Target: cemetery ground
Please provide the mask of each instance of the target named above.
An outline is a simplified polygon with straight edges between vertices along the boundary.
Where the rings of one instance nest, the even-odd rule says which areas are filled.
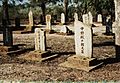
[[[0,80],[14,80],[33,81],[96,81],[94,80],[99,81],[104,80],[109,81],[113,80],[115,81],[119,80],[120,74],[120,63],[119,61],[115,62],[114,56],[115,58],[115,50],[114,37],[112,36],[105,36],[99,35],[93,36],[93,56],[99,60],[104,62],[104,64],[98,68],[90,72],[86,72],[81,70],[74,69],[62,67],[59,66],[59,64],[66,61],[68,57],[75,55],[75,48],[74,35],[67,36],[63,35],[53,34],[47,34],[47,48],[54,54],[58,54],[59,56],[52,59],[41,62],[31,61],[27,61],[19,59],[17,58],[26,54],[29,54],[30,51],[34,50],[34,35],[33,33],[30,33],[26,34],[14,34],[13,36],[13,40],[14,44],[25,44],[27,45],[20,48],[25,48],[28,50],[24,53],[20,54],[16,54],[4,56],[1,55],[0,58]],[[0,39],[1,43],[3,39],[2,37],[2,34],[0,34]]]

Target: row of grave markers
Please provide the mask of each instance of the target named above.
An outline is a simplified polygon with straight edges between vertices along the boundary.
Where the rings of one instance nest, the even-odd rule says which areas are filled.
[[[93,41],[92,37],[93,39],[92,34],[92,30],[91,26],[83,23],[79,21],[75,21],[75,26],[74,24],[75,30],[75,51],[76,55],[73,57],[68,58],[67,62],[59,64],[62,66],[75,68],[80,69],[87,71],[89,71],[97,66],[90,65],[92,64],[90,63],[94,64],[97,62],[95,62],[95,58],[93,58],[93,54],[92,53],[93,49],[92,44],[93,43],[92,39]],[[47,50],[46,47],[46,36],[45,31],[42,30],[38,28],[36,28],[35,31],[35,50],[39,50],[43,52]]]
[[[92,24],[93,22],[93,17],[91,12],[87,13],[89,14],[83,14],[82,19],[83,17],[83,23],[88,24]],[[48,29],[51,29],[51,26],[50,28],[51,24],[51,15],[46,15],[46,24]],[[32,26],[34,25],[33,20],[33,14],[31,10],[30,11],[28,17],[29,15],[29,25]],[[65,14],[63,13],[61,13],[61,24],[65,24]],[[98,20],[97,22],[102,22],[102,16],[103,15],[99,14],[98,15],[97,21]],[[78,21],[78,14],[76,13],[74,13],[74,17],[75,21]]]

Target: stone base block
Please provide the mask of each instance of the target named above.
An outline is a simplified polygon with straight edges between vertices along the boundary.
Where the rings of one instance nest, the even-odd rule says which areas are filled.
[[[22,50],[24,49],[20,49],[18,46],[20,45],[15,45],[11,46],[0,46],[0,54],[3,55],[8,55],[16,53],[24,51]]]
[[[94,58],[90,58],[82,57],[75,55],[73,56],[68,58],[66,62],[60,64],[60,66],[67,67],[74,68],[86,71],[88,72],[97,67],[101,65],[102,65],[102,63],[98,63],[96,59]]]
[[[36,61],[41,62],[48,59],[53,58],[59,55],[51,55],[50,51],[40,52],[42,51],[34,51],[30,52],[30,53],[23,56],[17,57],[20,59],[31,61]]]

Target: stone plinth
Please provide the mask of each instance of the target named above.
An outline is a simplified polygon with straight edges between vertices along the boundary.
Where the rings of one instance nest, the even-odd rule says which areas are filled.
[[[25,51],[25,50],[18,48],[20,47],[17,47],[21,45],[14,45],[10,46],[0,46],[0,54],[3,55],[8,55],[21,53]]]
[[[50,51],[43,51],[45,52],[39,51],[32,51],[27,54],[23,56],[17,57],[20,59],[30,61],[36,61],[41,62],[46,60],[51,59],[58,56],[57,54],[53,55],[52,56]]]
[[[101,63],[98,64],[98,61],[94,58],[81,57],[77,55],[75,55],[70,57],[69,57],[66,62],[60,64],[60,66],[62,66],[72,68],[83,70],[87,72],[88,72],[101,65],[103,64]]]

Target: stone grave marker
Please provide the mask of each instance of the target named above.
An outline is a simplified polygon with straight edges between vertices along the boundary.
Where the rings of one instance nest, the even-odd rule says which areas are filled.
[[[97,22],[103,23],[102,22],[102,15],[100,14],[98,14],[97,18]]]
[[[48,59],[58,56],[57,54],[53,55],[51,55],[51,52],[47,50],[46,45],[46,36],[45,31],[41,30],[40,28],[36,28],[35,31],[35,50],[30,52],[30,53],[20,57],[19,58],[32,61],[37,61],[41,62]]]
[[[61,23],[64,24],[65,22],[65,14],[63,13],[61,13]]]
[[[43,31],[39,28],[36,28],[35,31],[35,50],[39,50],[43,52],[47,51],[46,50],[46,38],[45,31]]]
[[[89,19],[88,14],[83,14],[82,19],[83,17],[83,23],[88,24],[89,24]]]
[[[31,26],[32,27],[34,23],[33,22],[33,14],[31,8],[28,15],[29,17],[29,26]]]
[[[48,30],[52,30],[51,25],[51,15],[46,15],[46,29]]]
[[[91,12],[89,12],[88,15],[89,19],[88,17],[89,21],[89,24],[93,24],[93,17]]]
[[[76,13],[74,13],[74,17],[75,21],[78,21],[78,14]]]
[[[89,26],[79,21],[76,21],[74,28],[75,26],[75,49],[76,55],[69,57],[66,62],[60,64],[60,66],[68,67],[73,68],[74,68],[86,71],[88,72],[93,69],[101,65],[103,63],[98,64],[97,60],[95,59],[97,58],[93,58],[93,54],[91,53],[93,53],[93,49],[92,44],[93,43],[92,40],[92,30],[91,26]]]
[[[92,33],[91,26],[84,25],[83,23],[79,22],[79,24],[78,22],[76,26],[75,24],[75,49],[76,55],[78,55],[86,57],[90,57],[91,59],[92,55]]]

